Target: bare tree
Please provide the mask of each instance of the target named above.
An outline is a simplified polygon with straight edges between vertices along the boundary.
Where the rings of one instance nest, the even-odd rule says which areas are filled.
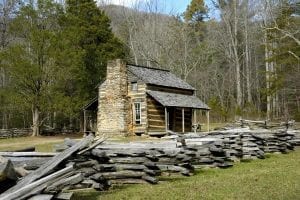
[[[240,51],[239,53],[240,42],[238,38],[238,33],[241,28],[240,25],[240,17],[238,11],[240,5],[240,1],[238,0],[234,0],[232,1],[213,1],[214,3],[220,11],[221,12],[221,16],[222,22],[224,25],[225,32],[224,37],[228,38],[229,40],[227,47],[223,50],[227,51],[228,60],[235,66],[235,74],[236,94],[236,104],[238,108],[241,108],[243,102],[242,87],[241,72]]]
[[[249,4],[248,0],[245,0],[245,5],[244,22],[244,27],[245,47],[245,59],[246,77],[246,82],[247,88],[246,86],[247,92],[247,102],[251,104],[252,102],[251,84],[251,76],[250,61],[250,57],[249,40],[249,25],[248,21],[249,9],[248,4]]]

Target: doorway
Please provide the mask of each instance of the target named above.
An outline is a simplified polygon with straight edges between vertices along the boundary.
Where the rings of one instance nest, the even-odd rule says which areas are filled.
[[[175,120],[176,122],[175,117],[175,109],[174,107],[170,107],[168,108],[167,109],[167,116],[168,122],[167,120],[168,124],[167,124],[168,126],[168,130],[175,131]]]

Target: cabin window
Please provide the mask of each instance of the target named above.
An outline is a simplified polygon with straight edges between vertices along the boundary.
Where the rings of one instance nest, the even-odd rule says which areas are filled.
[[[141,103],[139,102],[135,103],[134,104],[134,114],[135,114],[134,116],[135,120],[135,124],[141,124]]]
[[[138,86],[137,82],[132,82],[131,85],[131,90],[133,91],[137,91],[138,90]]]

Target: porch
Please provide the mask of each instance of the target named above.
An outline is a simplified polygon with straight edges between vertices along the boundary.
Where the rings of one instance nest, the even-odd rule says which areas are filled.
[[[84,134],[89,135],[87,134],[91,133],[95,134],[97,130],[97,119],[98,101],[98,97],[96,97],[93,99],[87,104],[82,108],[83,114],[83,130]]]
[[[207,119],[207,127],[209,132],[209,112],[210,108],[205,104],[197,97],[193,95],[189,95],[163,92],[159,91],[147,91],[147,93],[150,97],[150,100],[148,102],[148,125],[149,129],[148,134],[155,136],[166,134],[168,132],[174,132],[185,133],[194,131],[191,127],[199,123],[197,116],[199,111],[205,111]],[[158,127],[157,129],[153,129],[153,127]],[[156,115],[151,114],[155,113]],[[158,120],[162,120],[159,122]]]

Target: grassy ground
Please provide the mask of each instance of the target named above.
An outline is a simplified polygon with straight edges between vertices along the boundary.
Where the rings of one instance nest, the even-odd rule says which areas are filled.
[[[32,146],[36,147],[36,151],[43,152],[49,152],[53,151],[53,145],[58,144],[63,142],[65,137],[74,138],[79,138],[83,136],[81,135],[62,135],[60,136],[49,136],[29,137],[12,138],[6,139],[0,139],[0,151],[11,151],[21,149],[28,147],[32,147]]]
[[[236,164],[233,168],[227,169],[210,169],[198,171],[197,175],[190,177],[170,177],[166,179],[169,180],[156,185],[133,185],[118,187],[106,192],[86,191],[77,192],[74,200],[83,200],[134,199],[156,199],[214,199],[218,199],[268,200],[300,200],[300,149],[295,150],[297,151],[288,154],[280,155],[273,155],[269,158],[264,160],[257,160],[249,162]]]

